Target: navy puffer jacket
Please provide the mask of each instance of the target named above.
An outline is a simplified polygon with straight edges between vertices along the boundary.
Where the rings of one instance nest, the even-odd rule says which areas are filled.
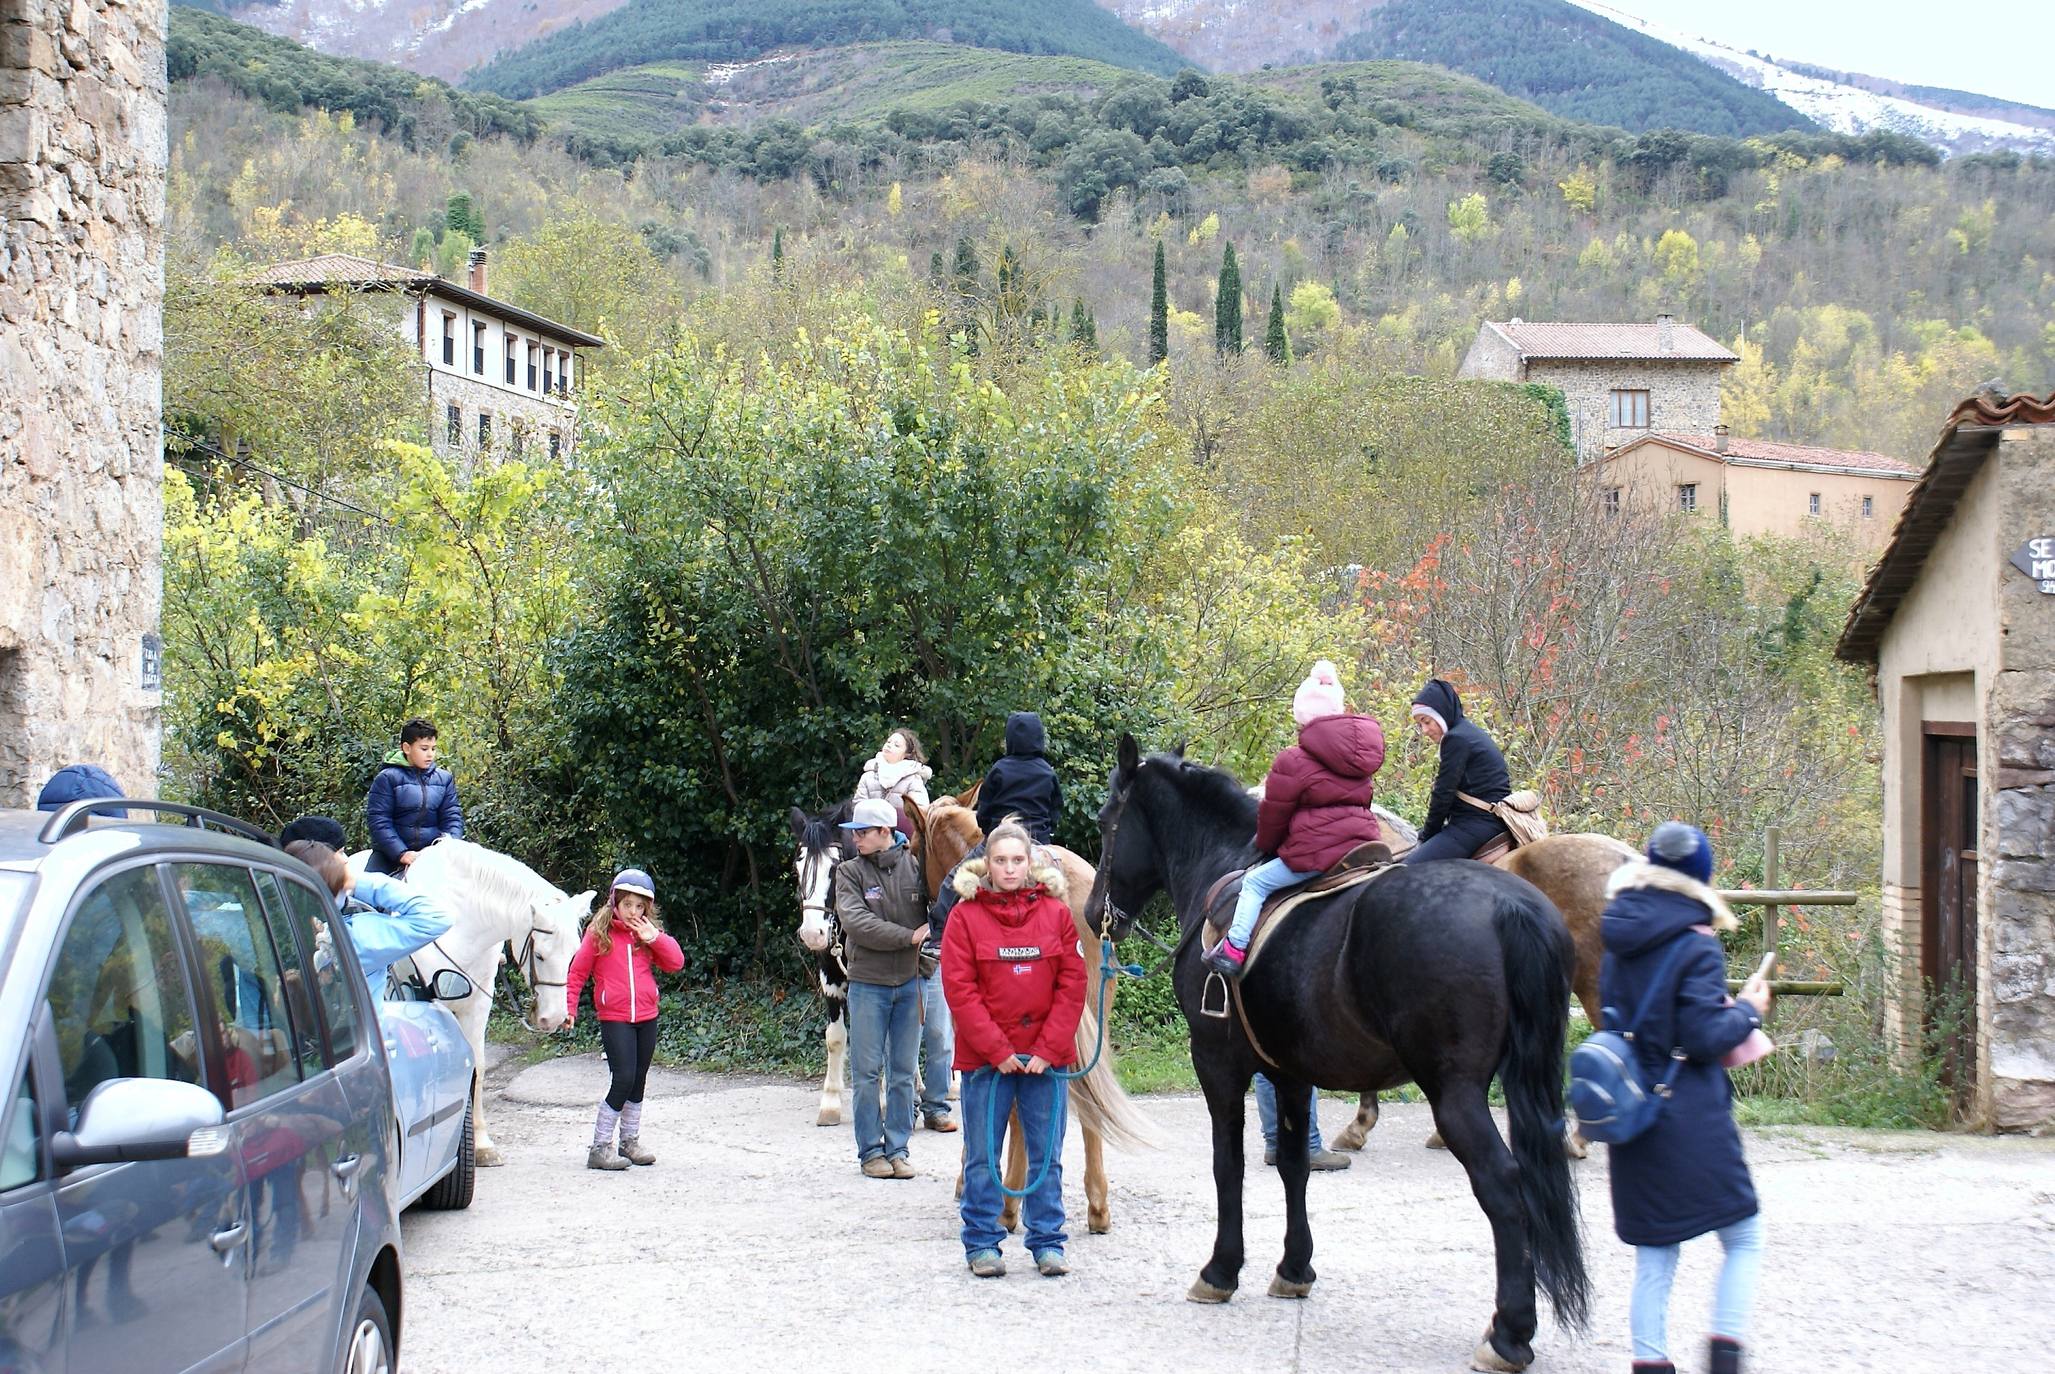
[[[463,815],[452,773],[440,765],[424,771],[402,763],[387,762],[373,779],[366,802],[366,818],[373,850],[371,871],[387,873],[398,871],[400,857],[409,850],[419,851],[439,838],[461,838],[464,833]]]
[[[1688,942],[1687,951],[1665,981],[1676,983],[1674,993],[1657,993],[1652,1010],[1635,1037],[1647,1082],[1657,1082],[1668,1071],[1671,1048],[1680,1046],[1687,1056],[1674,1081],[1672,1096],[1648,1131],[1628,1143],[1610,1146],[1610,1183],[1617,1235],[1629,1245],[1674,1245],[1755,1215],[1758,1204],[1731,1109],[1732,1089],[1721,1059],[1760,1025],[1753,1007],[1728,1002],[1724,953],[1717,938],[1691,930],[1728,914],[1725,904],[1711,889],[1674,870],[1639,861],[1617,870],[1608,888],[1612,896],[1602,918],[1601,1002],[1613,1016],[1634,1016],[1676,941]]]
[[[1010,714],[1005,731],[1006,753],[989,768],[979,794],[975,815],[981,831],[988,834],[1009,815],[1017,815],[1038,843],[1052,843],[1061,807],[1061,793],[1056,772],[1044,755],[1047,741],[1047,731],[1037,712],[1021,711]]]

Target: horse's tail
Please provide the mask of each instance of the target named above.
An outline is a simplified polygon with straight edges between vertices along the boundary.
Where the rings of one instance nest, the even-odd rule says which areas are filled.
[[[1508,1109],[1518,1182],[1537,1279],[1563,1323],[1583,1330],[1588,1321],[1589,1280],[1584,1263],[1575,1183],[1569,1169],[1564,1142],[1563,1059],[1574,951],[1562,919],[1536,890],[1524,883],[1502,886],[1494,912],[1510,1006],[1508,1046],[1499,1074]]]
[[[1152,1148],[1158,1144],[1158,1137],[1150,1121],[1121,1087],[1115,1069],[1113,1050],[1109,1042],[1101,1049],[1099,1043],[1100,1029],[1094,1008],[1088,1005],[1082,1015],[1075,1040],[1080,1063],[1092,1064],[1088,1073],[1070,1082],[1070,1104],[1081,1126],[1095,1131],[1106,1142],[1125,1149]]]

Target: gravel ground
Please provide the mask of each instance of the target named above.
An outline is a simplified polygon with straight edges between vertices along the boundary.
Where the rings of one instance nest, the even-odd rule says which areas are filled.
[[[1239,1296],[1223,1308],[1192,1305],[1182,1296],[1210,1249],[1214,1213],[1204,1104],[1194,1097],[1145,1098],[1167,1148],[1110,1156],[1115,1229],[1106,1236],[1083,1235],[1082,1153],[1074,1130],[1065,1155],[1072,1275],[1039,1279],[1013,1243],[1004,1280],[976,1281],[964,1269],[952,1194],[960,1137],[915,1133],[911,1182],[860,1178],[849,1129],[814,1127],[815,1088],[785,1081],[653,1070],[644,1132],[660,1164],[617,1175],[582,1168],[594,1097],[606,1080],[596,1055],[500,1071],[493,1128],[509,1164],[480,1172],[476,1203],[465,1213],[409,1213],[405,1370],[633,1368],[727,1370],[814,1360],[838,1372],[938,1368],[1223,1371],[1460,1371],[1488,1319],[1493,1282],[1488,1229],[1453,1158],[1421,1147],[1430,1125],[1424,1105],[1390,1105],[1353,1169],[1310,1182],[1318,1284],[1308,1301],[1270,1300],[1263,1291],[1282,1246],[1282,1192],[1271,1170],[1251,1168],[1248,1223],[1251,1254]],[[1749,1154],[1767,1217],[1767,1252],[1751,1367],[1758,1371],[1938,1371],[2041,1368],[2047,1347],[2031,1316],[2055,1308],[2055,1141],[1779,1127],[1749,1132]],[[1612,1237],[1602,1147],[1578,1169],[1596,1295],[1593,1329],[1576,1335],[1542,1320],[1535,1371],[1626,1371],[1631,1252]],[[1680,1370],[1703,1369],[1702,1332],[1719,1251],[1711,1238],[1686,1247],[1671,1309]],[[1347,1123],[1343,1103],[1322,1103],[1331,1131]],[[1261,1157],[1250,1103],[1251,1159]]]

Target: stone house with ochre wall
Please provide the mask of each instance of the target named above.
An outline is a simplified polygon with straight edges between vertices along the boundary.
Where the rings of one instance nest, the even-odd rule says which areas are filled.
[[[1569,414],[1573,446],[1580,462],[1594,461],[1608,450],[1655,431],[1710,434],[1720,422],[1720,386],[1726,368],[1738,361],[1738,356],[1695,328],[1662,314],[1651,324],[1605,323],[1532,323],[1519,320],[1483,322],[1458,372],[1460,378],[1532,383],[1554,387],[1563,394]]]
[[[54,770],[81,760],[104,765],[132,795],[154,796],[160,755],[161,411],[164,186],[167,160],[164,0],[0,0],[0,807],[27,806]]]
[[[1956,408],[1848,620],[1836,654],[1872,668],[1884,719],[1883,925],[1894,974],[1888,1028],[1906,1052],[1937,1036],[1944,1045],[1943,1064],[1965,1120],[1995,1130],[2055,1130],[2055,398],[1991,396],[1976,397]]]
[[[487,250],[473,250],[463,284],[423,271],[341,253],[271,265],[250,280],[270,292],[297,297],[311,309],[333,291],[391,294],[398,303],[395,326],[422,366],[423,401],[430,445],[438,455],[451,460],[520,458],[529,461],[567,457],[576,443],[577,389],[583,366],[580,350],[604,347],[602,339],[488,295]]]

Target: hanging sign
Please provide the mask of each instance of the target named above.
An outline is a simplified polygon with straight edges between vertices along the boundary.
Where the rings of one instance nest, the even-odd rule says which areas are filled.
[[[2031,538],[2024,542],[2011,558],[2011,563],[2035,581],[2043,594],[2055,595],[2055,535]]]

